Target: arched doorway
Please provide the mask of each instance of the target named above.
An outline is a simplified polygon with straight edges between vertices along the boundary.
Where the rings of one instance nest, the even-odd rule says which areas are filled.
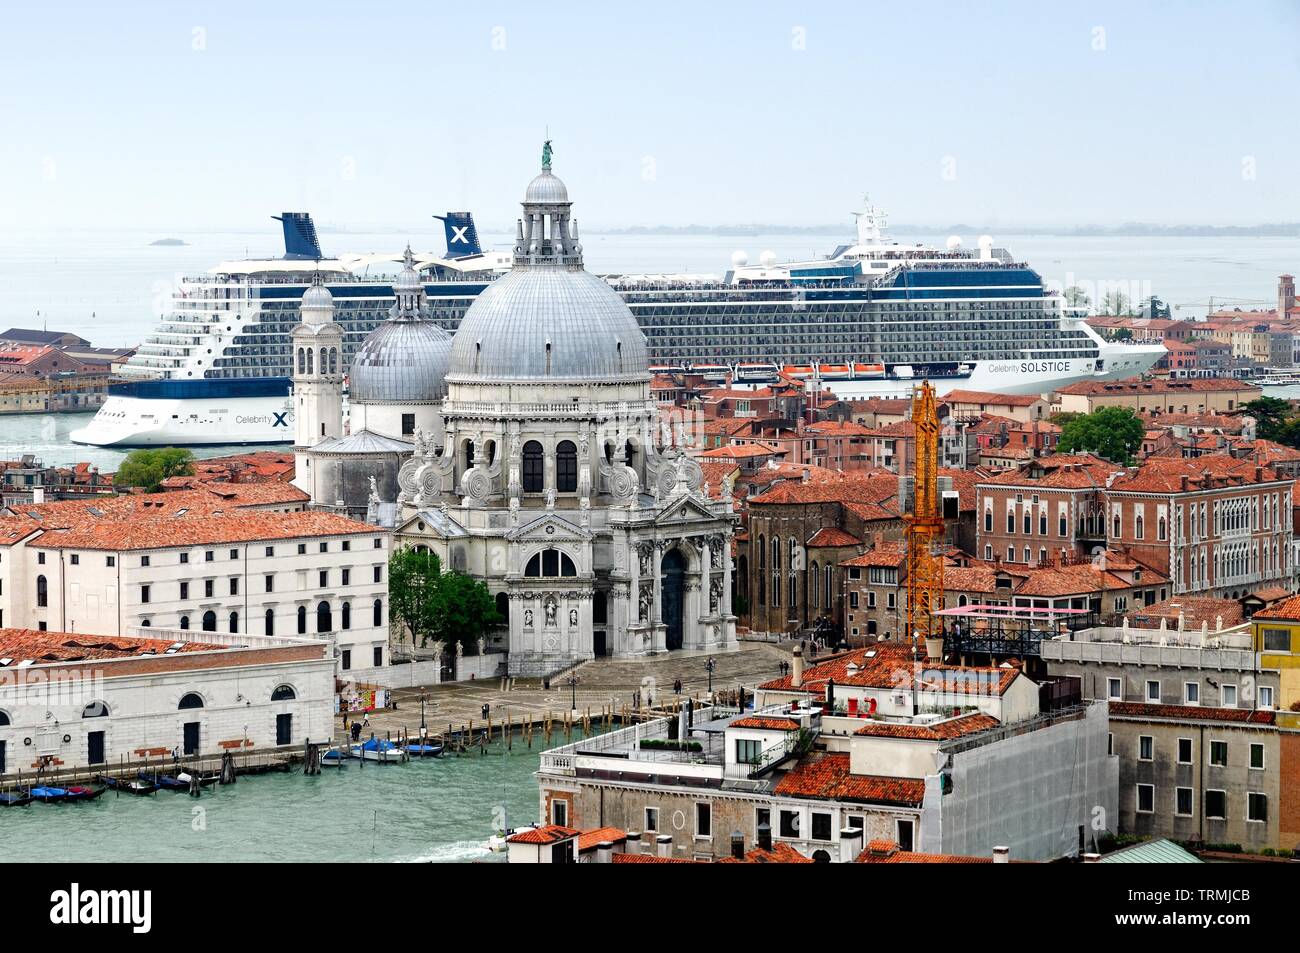
[[[662,620],[666,627],[665,643],[668,650],[682,649],[683,642],[684,589],[686,561],[678,550],[672,549],[664,556],[661,566],[662,592]]]

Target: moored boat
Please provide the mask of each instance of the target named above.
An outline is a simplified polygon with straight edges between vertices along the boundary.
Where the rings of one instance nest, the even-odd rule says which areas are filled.
[[[372,737],[367,741],[352,748],[353,754],[364,759],[381,763],[396,763],[406,760],[408,756],[398,745],[386,739],[379,739]]]
[[[422,740],[409,740],[403,746],[409,757],[437,757],[443,752],[444,746],[440,741],[430,738],[426,738]]]
[[[136,774],[140,782],[153,785],[157,789],[177,791],[188,791],[190,786],[188,777],[183,782],[179,777],[141,770]]]
[[[320,762],[322,766],[327,766],[342,767],[345,762],[351,758],[351,752],[345,748],[337,748],[331,747],[320,754]]]
[[[42,785],[31,788],[30,794],[34,799],[43,803],[57,803],[65,801],[69,799],[69,793],[67,789],[52,786]]]
[[[155,793],[158,789],[158,784],[140,779],[121,778],[108,775],[101,775],[96,779],[104,784],[107,788],[126,793],[137,795],[147,795]]]
[[[0,792],[0,807],[16,807],[29,805],[34,799],[27,789]]]
[[[66,789],[66,799],[70,801],[87,801],[96,799],[107,791],[107,785],[100,783],[85,785],[73,785]]]

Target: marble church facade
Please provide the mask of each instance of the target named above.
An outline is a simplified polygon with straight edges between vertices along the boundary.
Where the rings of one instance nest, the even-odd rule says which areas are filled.
[[[487,585],[504,620],[503,639],[511,675],[545,675],[596,655],[631,657],[676,650],[722,651],[735,644],[730,551],[734,531],[731,499],[710,500],[700,467],[659,420],[658,406],[650,397],[646,341],[628,307],[604,280],[585,271],[566,187],[550,172],[548,151],[541,172],[527,188],[510,272],[492,283],[467,312],[450,344],[450,354],[437,385],[424,378],[416,390],[441,400],[435,417],[422,410],[413,434],[387,435],[413,444],[396,473],[396,543],[437,552],[445,568],[472,574]]]

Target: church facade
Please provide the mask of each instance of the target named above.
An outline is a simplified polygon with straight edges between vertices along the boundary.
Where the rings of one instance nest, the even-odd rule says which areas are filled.
[[[547,675],[583,659],[607,655],[629,657],[679,650],[719,651],[735,645],[735,618],[731,611],[732,500],[711,500],[702,484],[702,470],[661,423],[651,392],[645,339],[628,307],[603,279],[586,272],[566,187],[550,170],[548,150],[541,173],[528,186],[517,231],[513,269],[483,292],[466,314],[450,344],[445,370],[421,380],[419,401],[397,389],[389,411],[368,410],[366,421],[414,420],[413,433],[381,434],[412,445],[395,474],[395,546],[423,547],[437,554],[445,567],[481,578],[495,597],[511,675]],[[377,476],[370,509],[383,494],[384,480]]]

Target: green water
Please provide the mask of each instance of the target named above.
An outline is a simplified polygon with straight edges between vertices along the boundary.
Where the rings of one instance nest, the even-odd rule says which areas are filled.
[[[391,765],[351,762],[341,769],[324,768],[318,777],[304,777],[300,768],[290,773],[243,777],[234,786],[206,788],[201,798],[165,791],[143,797],[108,792],[94,802],[59,805],[34,803],[24,808],[0,808],[0,862],[42,861],[287,862],[456,862],[505,859],[483,847],[504,813],[511,827],[537,821],[538,789],[534,776],[544,744],[535,736],[532,751],[516,736],[511,754],[498,742],[484,755],[446,756]],[[562,734],[553,745],[567,743]]]

